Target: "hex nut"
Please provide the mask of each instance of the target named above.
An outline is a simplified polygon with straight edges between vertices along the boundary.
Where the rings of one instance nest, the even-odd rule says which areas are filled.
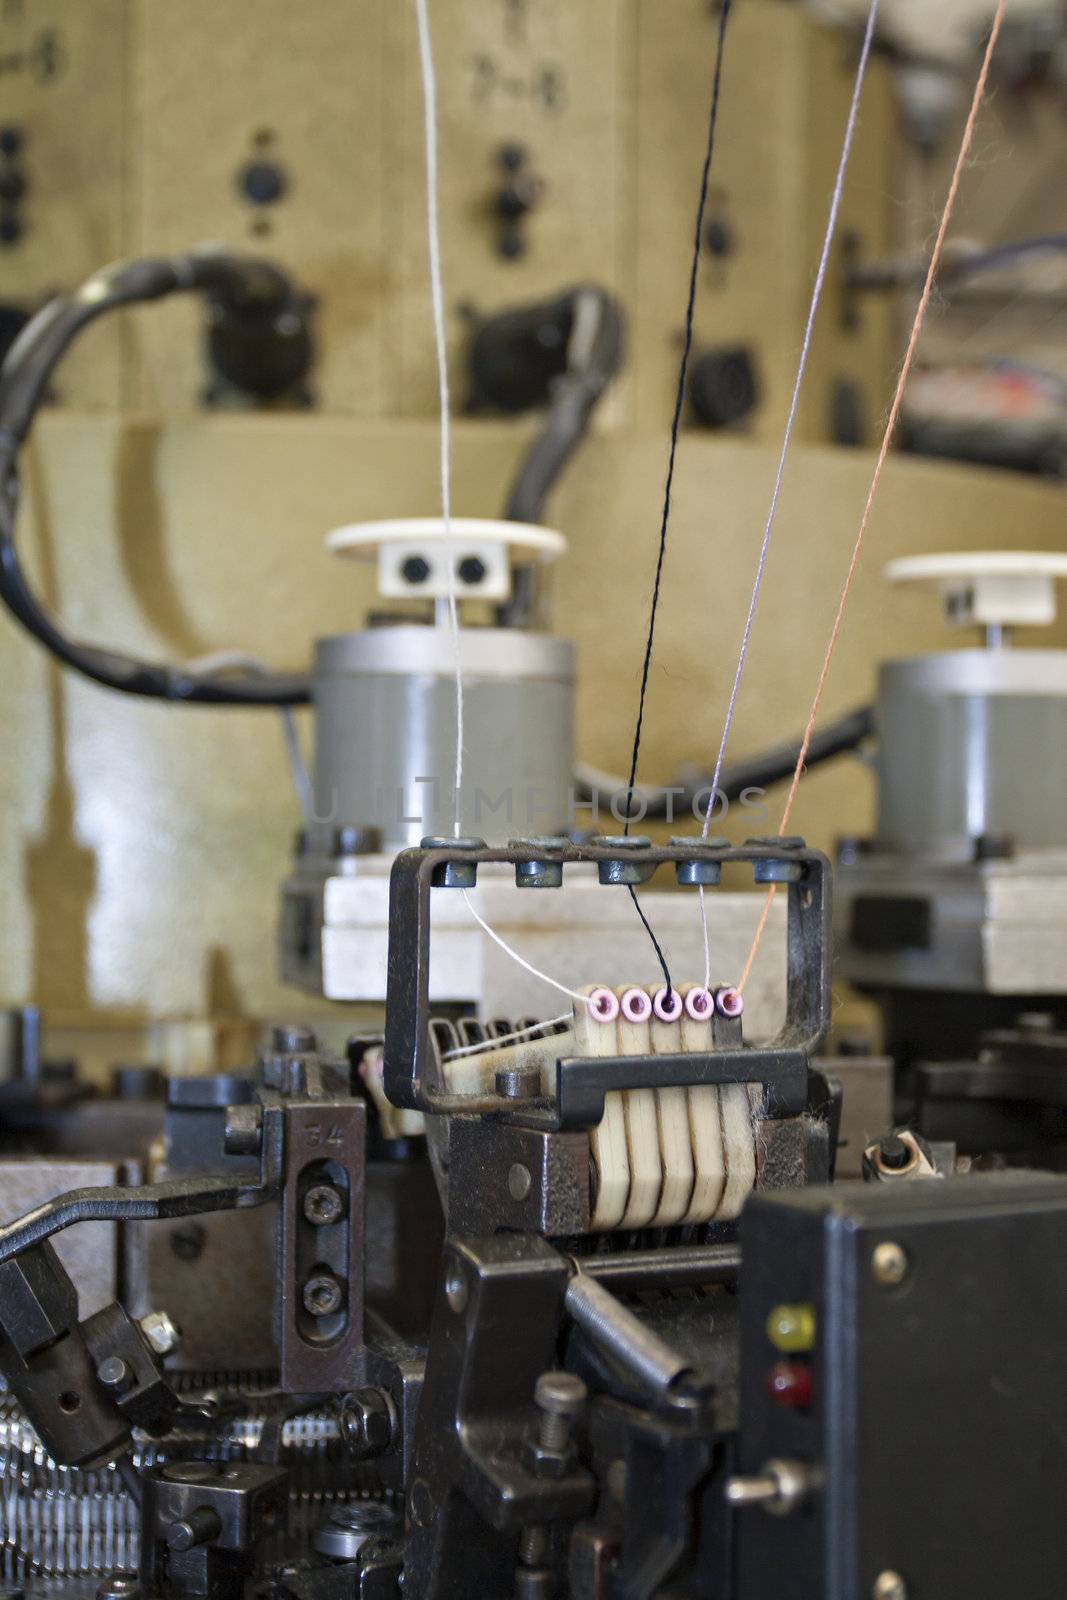
[[[152,1311],[139,1320],[139,1328],[151,1348],[157,1355],[165,1357],[173,1353],[181,1343],[181,1334],[180,1330],[166,1311]]]
[[[369,1459],[384,1454],[394,1440],[396,1428],[396,1413],[392,1398],[386,1391],[374,1388],[365,1388],[346,1396],[342,1403],[339,1426],[343,1438],[351,1454],[358,1459]]]

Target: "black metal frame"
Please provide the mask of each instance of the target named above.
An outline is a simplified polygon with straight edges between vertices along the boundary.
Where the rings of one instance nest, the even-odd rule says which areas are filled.
[[[656,845],[633,839],[595,840],[582,844],[515,841],[492,848],[479,841],[438,842],[398,854],[391,873],[384,1077],[386,1091],[393,1104],[432,1113],[497,1113],[552,1129],[588,1126],[600,1120],[605,1090],[653,1086],[759,1081],[768,1085],[768,1109],[775,1115],[798,1114],[806,1102],[808,1057],[818,1049],[830,1021],[830,863],[824,855],[795,839],[759,839],[734,848],[721,842],[680,841]],[[777,1038],[758,1050],[743,1046],[700,1055],[630,1057],[615,1061],[569,1058],[558,1061],[555,1102],[518,1102],[497,1095],[457,1096],[444,1093],[430,1033],[429,985],[432,887],[473,887],[479,864],[514,864],[518,887],[558,887],[565,865],[596,864],[602,884],[645,882],[665,863],[673,866],[680,884],[716,885],[724,864],[751,863],[757,882],[785,885],[788,894],[786,1018]]]

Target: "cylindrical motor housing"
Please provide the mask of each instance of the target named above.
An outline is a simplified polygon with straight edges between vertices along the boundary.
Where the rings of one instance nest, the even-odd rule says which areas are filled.
[[[380,828],[383,848],[390,851],[418,843],[424,835],[452,835],[455,756],[455,658],[451,632],[445,627],[402,624],[381,626],[320,641],[316,648],[313,693],[316,720],[313,843],[327,849],[336,827],[352,825]],[[509,629],[468,628],[458,634],[464,695],[462,831],[496,844],[512,837],[566,832],[571,825],[570,802],[573,749],[573,646],[551,635]]]
[[[978,838],[1006,837],[1019,849],[1067,845],[1067,651],[1004,649],[963,650],[888,663],[881,668],[878,713],[879,849],[951,859],[970,859]]]

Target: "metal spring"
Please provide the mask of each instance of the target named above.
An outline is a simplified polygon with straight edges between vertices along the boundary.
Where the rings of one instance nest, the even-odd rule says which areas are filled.
[[[112,1572],[136,1572],[139,1553],[138,1515],[112,1466],[83,1469],[60,1466],[49,1456],[15,1400],[0,1395],[0,1580],[13,1584],[29,1578],[100,1577]],[[359,1495],[382,1495],[369,1471],[345,1458],[335,1417],[324,1410],[286,1420],[281,1435],[282,1454],[291,1466],[289,1529],[278,1537],[274,1558],[280,1561],[307,1544],[327,1505]],[[247,1402],[247,1413],[218,1423],[183,1419],[164,1442],[136,1434],[132,1458],[139,1471],[161,1466],[169,1459],[211,1459],[240,1460],[254,1458],[268,1418],[262,1400],[276,1379],[269,1373],[178,1374],[175,1387],[186,1397],[214,1389]]]

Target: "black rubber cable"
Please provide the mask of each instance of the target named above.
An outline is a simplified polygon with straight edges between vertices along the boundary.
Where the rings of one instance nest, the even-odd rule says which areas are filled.
[[[270,263],[207,248],[177,257],[115,264],[92,277],[73,294],[56,297],[27,324],[11,348],[0,372],[0,598],[17,620],[58,660],[99,684],[124,693],[181,703],[223,706],[294,706],[310,701],[310,684],[306,675],[260,676],[244,682],[219,673],[200,675],[181,667],[155,663],[72,639],[36,597],[20,563],[15,538],[19,493],[17,458],[57,364],[83,328],[106,312],[182,292],[201,291],[223,308],[280,310],[293,296],[288,279]]]
[[[762,790],[792,777],[801,746],[800,737],[733,763],[721,772],[717,794],[729,803],[742,798],[747,790]],[[857,749],[876,732],[874,706],[866,705],[850,711],[814,732],[804,765],[807,769]],[[636,788],[630,793],[631,813],[636,801],[638,810],[631,820],[673,820],[683,811],[706,797],[712,774],[708,773],[648,789]],[[612,780],[607,774],[596,774],[594,778],[585,778],[579,773],[576,779],[577,798],[586,803],[602,795],[612,798],[625,787],[621,779]]]
[[[508,521],[541,524],[545,501],[561,472],[587,433],[593,412],[604,391],[621,368],[624,351],[624,331],[622,311],[613,297],[601,288],[580,285],[544,308],[547,322],[566,307],[574,317],[584,296],[595,300],[597,321],[592,339],[578,364],[569,367],[553,381],[547,418],[523,458],[508,494],[504,515]],[[527,566],[515,568],[512,597],[497,610],[495,619],[498,626],[525,626],[530,622],[534,599],[534,569]]]

